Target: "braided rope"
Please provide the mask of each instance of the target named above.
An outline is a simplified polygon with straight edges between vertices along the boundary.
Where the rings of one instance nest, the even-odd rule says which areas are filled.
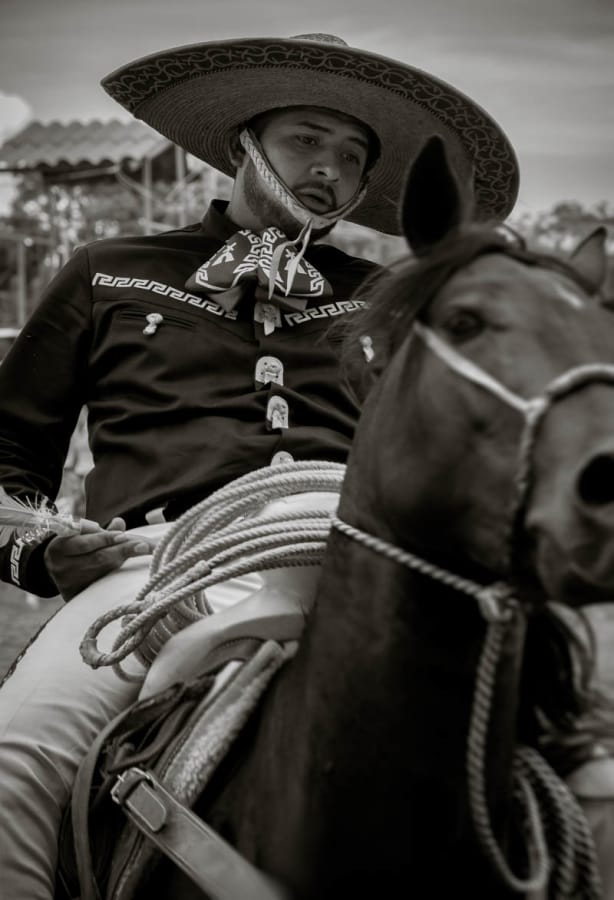
[[[322,561],[330,528],[330,512],[325,509],[288,511],[254,518],[268,502],[294,494],[309,492],[340,492],[346,466],[337,463],[308,461],[286,463],[253,471],[217,491],[182,515],[171,527],[154,550],[148,580],[132,602],[111,609],[96,619],[86,632],[80,647],[82,658],[93,668],[111,665],[123,680],[137,680],[119,665],[132,652],[146,665],[150,664],[165,641],[178,630],[211,612],[203,592],[212,585],[261,570],[291,566],[315,565]],[[122,627],[109,653],[98,650],[97,638],[106,625],[121,618]]]
[[[601,900],[602,890],[594,844],[590,828],[580,805],[570,789],[555,773],[541,755],[533,747],[518,747],[515,758],[515,768],[522,775],[530,780],[540,795],[540,805],[546,821],[546,830],[549,834],[549,843],[554,845],[553,855],[555,862],[551,876],[550,895],[555,898],[581,897],[585,900]]]
[[[507,601],[511,596],[511,587],[505,583],[499,582],[484,586],[442,568],[392,544],[352,526],[333,515],[331,519],[331,526],[337,530],[383,556],[393,561],[441,583],[476,600],[484,618],[494,621],[508,616],[506,607]]]
[[[572,896],[582,896],[583,900],[597,900],[601,897],[599,872],[591,833],[581,808],[569,790],[539,754],[531,748],[520,748],[515,751],[513,769],[513,797],[524,818],[529,836],[527,856],[534,870],[525,878],[518,877],[511,870],[493,832],[486,794],[484,763],[496,676],[505,634],[517,603],[508,585],[497,583],[486,588],[447,571],[383,540],[351,526],[334,515],[331,520],[332,527],[389,559],[436,580],[482,602],[481,609],[488,626],[478,666],[467,742],[467,768],[469,803],[478,840],[503,882],[513,891],[521,893],[543,890],[549,883],[551,865],[554,870],[550,895],[557,900],[571,900]],[[485,591],[488,602],[484,603]]]
[[[485,591],[493,603],[486,605],[489,624],[478,667],[468,736],[467,759],[469,802],[475,829],[481,846],[507,886],[519,893],[544,889],[548,876],[548,855],[536,800],[530,784],[523,780],[516,795],[523,805],[529,825],[531,845],[535,848],[537,859],[534,873],[525,879],[518,878],[510,869],[493,832],[486,795],[484,767],[487,734],[497,669],[507,625],[516,602],[499,584],[488,588],[449,572],[413,554],[365,532],[333,516],[331,522],[333,528],[391,560],[478,600],[484,597]],[[497,587],[494,595],[489,592],[492,587]]]
[[[514,767],[514,796],[521,805],[526,816],[529,834],[528,843],[533,849],[536,860],[533,873],[521,879],[512,872],[493,832],[486,793],[486,781],[484,769],[486,746],[496,674],[508,622],[492,622],[488,627],[478,666],[467,744],[467,767],[469,802],[475,830],[480,844],[504,883],[514,891],[520,893],[543,890],[548,880],[549,868],[548,852],[539,808],[530,780],[521,776]]]

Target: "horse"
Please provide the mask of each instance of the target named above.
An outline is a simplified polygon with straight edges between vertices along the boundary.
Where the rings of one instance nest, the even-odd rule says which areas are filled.
[[[567,622],[584,604],[608,602],[614,568],[614,480],[614,316],[598,299],[604,268],[602,233],[584,242],[567,262],[530,251],[495,228],[469,222],[461,188],[448,166],[441,139],[431,139],[410,168],[402,226],[413,254],[367,286],[368,308],[349,335],[349,368],[367,393],[328,541],[316,598],[295,655],[278,669],[257,708],[196,802],[194,812],[248,860],[298,900],[395,896],[401,891],[419,897],[448,898],[464,892],[479,900],[526,896],[543,887],[555,897],[557,871],[548,868],[538,834],[527,848],[527,821],[534,811],[520,772],[544,745],[543,734],[563,732],[587,708],[590,656]],[[187,900],[204,895],[183,872],[163,857],[151,878],[144,876],[135,894]],[[581,896],[599,896],[595,886]],[[518,746],[528,751],[519,763]]]

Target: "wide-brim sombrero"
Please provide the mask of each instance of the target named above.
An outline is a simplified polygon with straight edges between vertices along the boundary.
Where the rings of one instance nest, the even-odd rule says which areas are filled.
[[[381,141],[381,154],[370,175],[369,188],[363,201],[347,219],[390,234],[400,233],[399,207],[409,165],[426,138],[439,133],[446,143],[449,159],[462,183],[473,184],[475,216],[478,220],[503,220],[512,209],[518,192],[518,164],[513,148],[498,124],[475,102],[445,82],[412,66],[352,47],[331,35],[303,35],[291,38],[250,38],[193,44],[162,51],[137,60],[117,69],[101,81],[105,90],[127,110],[190,153],[230,176],[235,172],[229,158],[229,140],[238,127],[260,113],[277,108],[300,105],[325,107],[353,116],[369,125]]]

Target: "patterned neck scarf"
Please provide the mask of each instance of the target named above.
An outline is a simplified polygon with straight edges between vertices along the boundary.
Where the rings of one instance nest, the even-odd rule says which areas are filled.
[[[256,284],[255,295],[257,300],[264,300],[292,310],[301,310],[305,308],[310,297],[326,297],[332,295],[332,290],[327,280],[304,256],[312,228],[308,222],[295,240],[290,240],[276,227],[266,228],[260,234],[245,228],[237,232],[217,251],[190,276],[186,283],[188,289],[210,294],[228,312],[234,309],[250,284]]]

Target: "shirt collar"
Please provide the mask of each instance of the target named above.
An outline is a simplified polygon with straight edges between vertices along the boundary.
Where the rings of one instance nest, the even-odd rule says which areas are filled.
[[[226,214],[226,210],[228,206],[228,201],[213,199],[206,213],[203,218],[201,227],[203,233],[206,237],[219,239],[223,242],[234,235],[241,227],[232,221]]]
[[[210,204],[208,209],[201,221],[201,232],[205,237],[219,240],[223,243],[245,227],[235,223],[226,213],[230,201],[218,199],[213,199]],[[307,248],[307,256],[313,248],[320,249],[329,247],[328,244],[317,241],[312,241]]]

